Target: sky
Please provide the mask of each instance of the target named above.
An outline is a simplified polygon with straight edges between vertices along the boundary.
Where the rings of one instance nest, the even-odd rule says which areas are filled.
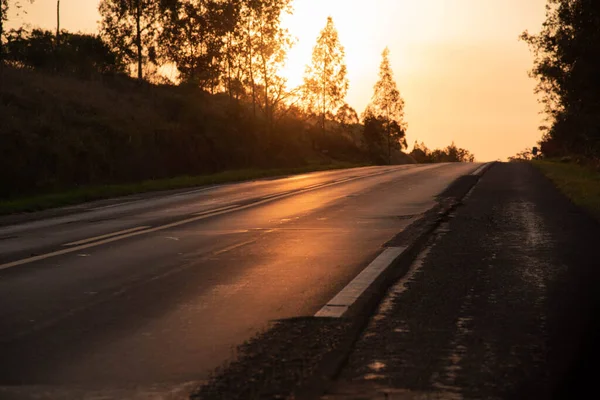
[[[454,141],[458,146],[469,149],[481,161],[504,159],[528,147],[535,146],[540,137],[539,127],[543,122],[541,108],[534,93],[535,81],[527,75],[532,66],[532,57],[526,44],[517,39],[522,31],[538,32],[543,22],[547,0],[294,0],[294,14],[284,16],[284,24],[298,41],[289,54],[286,68],[283,72],[292,86],[300,83],[317,37],[328,16],[332,16],[345,49],[350,85],[347,101],[360,115],[370,100],[376,80],[382,52],[386,46],[390,48],[392,65],[399,89],[406,103],[405,118],[408,124],[407,141],[412,145],[416,141],[423,142],[430,148],[444,147]],[[61,26],[72,31],[96,32],[99,18],[97,10],[99,0],[61,0]],[[27,24],[53,29],[56,21],[56,0],[36,0],[19,19]]]

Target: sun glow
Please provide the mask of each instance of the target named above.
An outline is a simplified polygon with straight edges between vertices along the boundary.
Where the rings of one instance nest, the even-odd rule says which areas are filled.
[[[453,141],[473,151],[480,161],[506,157],[519,148],[534,145],[539,138],[540,108],[533,93],[535,82],[526,75],[532,64],[528,48],[517,39],[524,29],[537,30],[543,21],[545,0],[500,0],[496,1],[466,0],[372,0],[368,2],[356,0],[296,0],[294,4],[294,14],[284,17],[284,25],[298,41],[290,53],[283,73],[292,88],[301,84],[306,64],[310,61],[313,47],[320,31],[325,25],[327,16],[332,15],[345,49],[350,85],[347,102],[361,114],[371,97],[383,49],[388,46],[391,52],[390,60],[402,95],[406,102],[406,117],[409,127],[407,140],[411,145],[415,140],[424,141],[429,147],[442,147]]]
[[[417,66],[404,57],[407,46],[415,43],[415,39],[408,41],[398,39],[417,36],[421,42],[431,40],[439,34],[440,26],[439,20],[443,15],[442,10],[437,10],[433,13],[421,4],[413,1],[377,0],[366,7],[364,1],[356,0],[303,0],[294,2],[294,14],[283,17],[283,23],[295,39],[296,43],[288,55],[288,61],[282,73],[287,78],[290,87],[301,85],[306,65],[310,62],[313,48],[320,32],[324,27],[328,16],[332,16],[339,33],[341,42],[345,46],[350,86],[349,101],[360,113],[370,98],[364,95],[371,89],[376,79],[381,53],[386,46],[393,47],[395,55],[393,62],[397,71],[406,73]],[[419,24],[417,16],[426,11],[430,18],[427,26]]]
[[[288,56],[288,63],[282,73],[288,80],[290,89],[302,83],[305,67],[310,62],[313,46],[329,15],[333,18],[346,52],[350,89],[346,101],[361,114],[371,97],[383,49],[389,45],[391,62],[399,88],[406,102],[406,118],[409,125],[407,142],[423,141],[430,147],[446,146],[452,141],[470,150],[481,160],[505,158],[535,144],[541,134],[536,130],[543,118],[538,115],[540,108],[533,93],[535,82],[526,75],[533,62],[526,45],[516,39],[523,30],[537,31],[543,23],[546,0],[342,0],[294,0],[294,13],[283,17],[284,25],[298,41]],[[96,32],[98,27],[98,0],[67,0],[62,2],[61,25],[72,31]],[[55,1],[37,0],[18,21],[54,30],[56,20]]]

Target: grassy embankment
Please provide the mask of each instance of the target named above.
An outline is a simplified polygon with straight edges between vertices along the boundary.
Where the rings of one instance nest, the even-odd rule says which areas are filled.
[[[225,171],[213,174],[194,176],[186,176],[156,180],[148,180],[137,183],[89,186],[74,189],[18,198],[9,200],[0,200],[0,215],[37,211],[65,206],[74,205],[86,202],[136,194],[177,189],[182,189],[210,185],[230,183],[262,178],[321,171],[358,167],[363,165],[351,163],[336,162],[331,164],[321,165],[310,165],[299,167],[272,169],[250,169]]]
[[[577,205],[584,208],[600,220],[600,171],[590,167],[579,165],[575,163],[565,163],[549,161],[533,161],[534,165],[553,181],[555,185]]]
[[[223,94],[212,95],[191,87],[143,84],[122,76],[85,79],[6,67],[0,69],[0,214],[33,211],[142,192],[184,188],[264,177],[365,165],[371,164],[372,156],[365,144],[361,126],[344,127],[335,125],[326,133],[313,129],[299,109],[281,113],[272,127],[246,100],[233,100]],[[394,155],[396,164],[414,162],[408,155],[399,152]]]

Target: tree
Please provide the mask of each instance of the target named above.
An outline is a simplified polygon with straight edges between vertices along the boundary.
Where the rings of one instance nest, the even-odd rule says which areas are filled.
[[[125,66],[119,55],[111,51],[107,44],[97,35],[81,34],[75,34],[64,31],[61,32],[62,44],[58,50],[55,46],[55,33],[47,30],[35,29],[30,32],[24,29],[11,30],[7,36],[5,59],[8,63],[21,67],[42,70],[49,70],[86,77],[96,74],[112,74],[124,72]]]
[[[526,148],[526,149],[517,153],[516,155],[509,157],[509,161],[512,162],[528,161],[533,159],[532,149],[530,148]]]
[[[415,142],[414,148],[410,155],[419,163],[438,163],[457,162],[470,163],[475,162],[475,156],[469,151],[465,149],[457,147],[454,142],[444,149],[429,150],[424,143],[419,144]]]
[[[418,163],[429,163],[432,161],[429,157],[431,153],[431,152],[424,143],[419,144],[415,140],[415,143],[413,149],[410,154],[411,157]]]
[[[332,17],[328,17],[327,24],[318,37],[316,45],[313,50],[311,64],[306,67],[304,86],[305,103],[309,111],[320,114],[321,120],[321,129],[325,131],[326,117],[332,118],[338,109],[345,104],[345,99],[349,85],[347,77],[347,68],[345,62],[345,51],[339,40],[338,33],[334,25]]]
[[[147,63],[157,63],[157,36],[159,32],[159,20],[164,0],[100,0],[99,11],[101,15],[101,37],[130,64],[137,64],[137,76],[139,80],[143,80],[144,76],[143,68]]]
[[[227,32],[233,30],[235,14],[229,12],[228,3],[216,0],[172,0],[170,4],[162,9],[162,31],[160,37],[160,44],[161,52],[167,60],[175,64],[180,74],[180,78],[183,82],[195,84],[204,90],[215,92],[221,72],[221,58]]]
[[[351,126],[360,123],[356,110],[349,105],[345,104],[339,108],[336,113],[335,120],[339,123],[344,127]]]
[[[0,0],[0,63],[2,63],[4,59],[4,24],[8,19],[8,15],[9,7],[8,0]]]
[[[9,0],[0,0],[0,65],[4,59],[4,46],[5,24],[8,20],[8,14],[12,4],[18,11],[22,8],[22,2],[18,0],[13,1]],[[28,2],[32,4],[34,0],[23,0]]]
[[[403,137],[404,132],[402,127],[395,121],[391,121],[382,116],[376,116],[372,114],[367,114],[364,119],[364,137],[373,159],[379,163],[386,162],[391,165],[391,150],[395,149],[399,151],[405,146],[405,141],[398,140],[393,142],[388,141],[390,137]],[[381,150],[385,145],[386,151]],[[381,156],[385,153],[385,157]]]
[[[287,12],[291,12],[291,0],[243,0],[241,8],[239,21],[236,29],[238,78],[249,88],[254,117],[260,108],[265,116],[268,129],[272,131],[276,111],[286,98],[287,94],[285,89],[286,81],[279,73],[284,65],[286,56],[293,43],[289,31],[281,27],[281,16]]]
[[[388,162],[391,162],[391,150],[394,143],[401,143],[401,148],[407,146],[402,146],[402,141],[405,137],[406,127],[404,120],[404,101],[401,96],[394,78],[389,58],[390,51],[387,47],[382,54],[382,61],[380,65],[379,78],[374,87],[374,93],[370,104],[368,105],[364,115],[382,119],[387,137],[388,157]]]
[[[546,19],[539,34],[532,35],[525,31],[521,37],[530,45],[534,55],[534,67],[530,74],[539,81],[536,91],[543,95],[542,100],[551,125],[547,133],[549,137],[556,140],[556,144],[567,151],[591,157],[600,157],[600,77],[597,72],[600,68],[600,3],[593,0],[549,0],[546,13]]]

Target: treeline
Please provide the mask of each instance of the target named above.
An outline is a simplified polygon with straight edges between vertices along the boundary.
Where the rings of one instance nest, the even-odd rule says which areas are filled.
[[[107,75],[124,74],[128,71],[123,59],[108,46],[99,36],[86,34],[72,33],[62,30],[60,34],[60,46],[56,45],[56,33],[40,29],[27,30],[22,28],[9,31],[5,36],[3,57],[4,63],[12,67],[32,69],[50,72],[54,72],[88,78],[98,75]]]
[[[416,141],[414,147],[410,154],[418,163],[435,163],[458,162],[467,162],[471,163],[475,162],[475,156],[468,150],[458,147],[453,143],[445,148],[441,149],[430,150],[424,143],[418,144]]]
[[[526,32],[521,36],[530,46],[533,51],[535,59],[532,75],[539,80],[537,91],[543,95],[542,99],[548,119],[548,125],[541,128],[545,133],[541,142],[541,152],[547,157],[575,156],[579,158],[598,161],[600,157],[600,73],[600,2],[593,0],[549,0],[544,24],[540,33],[534,36]]]
[[[2,130],[0,140],[3,155],[0,165],[2,183],[0,198],[83,185],[122,182],[215,172],[232,168],[296,166],[337,160],[359,163],[398,163],[415,162],[403,153],[407,125],[404,120],[404,103],[394,80],[387,48],[383,54],[380,72],[371,103],[360,116],[345,100],[349,87],[344,49],[332,18],[328,18],[315,44],[312,58],[308,60],[303,85],[291,89],[281,73],[294,40],[281,24],[282,14],[292,12],[290,0],[101,0],[99,6],[101,18],[99,35],[75,34],[57,28],[56,32],[20,29],[4,30],[7,6],[15,6],[19,2],[0,0],[3,5],[0,50],[3,80],[0,90]]]

